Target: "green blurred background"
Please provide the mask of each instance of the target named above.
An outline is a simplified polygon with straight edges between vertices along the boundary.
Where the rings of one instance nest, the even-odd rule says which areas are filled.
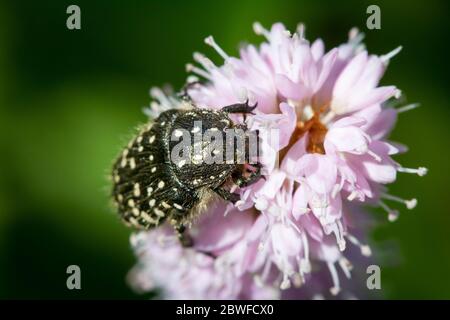
[[[308,39],[323,37],[328,48],[346,40],[348,30],[355,25],[366,33],[366,43],[371,53],[383,54],[401,44],[405,48],[392,62],[382,83],[396,84],[406,94],[408,102],[421,102],[422,108],[401,115],[392,139],[408,144],[412,150],[396,159],[406,166],[426,165],[431,170],[425,178],[401,173],[390,193],[420,199],[415,211],[404,211],[397,223],[384,222],[373,235],[376,240],[389,253],[382,261],[382,286],[386,298],[450,298],[449,171],[449,45],[448,23],[449,7],[447,1],[393,1],[377,2],[351,1],[262,1],[56,1],[0,1],[0,298],[146,298],[133,293],[125,283],[126,273],[135,262],[128,241],[129,231],[118,220],[109,206],[107,176],[111,162],[136,125],[146,120],[140,109],[149,103],[148,89],[152,86],[170,83],[179,89],[186,76],[184,68],[195,50],[205,52],[212,58],[216,55],[202,43],[205,36],[212,34],[228,53],[236,54],[240,41],[262,41],[252,33],[252,21],[260,21],[266,26],[280,20],[293,30],[299,21],[306,23]],[[75,3],[81,7],[82,30],[74,31],[66,29],[66,7]],[[66,290],[66,266],[78,264],[82,271],[82,290]],[[381,7],[382,30],[366,30],[367,6],[375,3]],[[373,213],[382,217],[381,210]]]

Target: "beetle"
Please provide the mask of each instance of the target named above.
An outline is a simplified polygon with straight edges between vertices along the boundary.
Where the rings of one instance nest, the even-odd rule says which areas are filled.
[[[200,108],[191,103],[189,109],[172,109],[163,112],[152,122],[142,128],[137,136],[133,138],[114,163],[112,173],[113,186],[112,195],[120,216],[127,225],[140,229],[152,229],[168,221],[174,228],[183,245],[189,246],[191,241],[184,233],[185,228],[206,209],[214,194],[235,204],[240,198],[239,194],[228,191],[231,183],[243,188],[257,182],[261,177],[261,163],[250,164],[249,154],[250,144],[249,134],[256,131],[248,131],[247,124],[234,122],[229,115],[234,114],[251,114],[257,104],[251,106],[247,102],[229,105],[217,110]],[[200,134],[201,137],[211,132],[215,138],[207,141],[201,140],[178,141],[187,133]],[[227,154],[232,156],[219,163],[207,161],[206,156]],[[226,140],[225,144],[220,145],[217,140],[225,140],[231,131],[234,135],[233,140]],[[244,148],[234,143],[236,137],[244,140]]]

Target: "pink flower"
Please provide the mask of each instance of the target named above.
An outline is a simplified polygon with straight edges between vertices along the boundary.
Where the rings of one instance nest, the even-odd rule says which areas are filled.
[[[199,107],[216,108],[247,100],[252,104],[258,103],[255,116],[248,116],[247,123],[251,129],[260,131],[260,161],[264,166],[265,179],[249,187],[239,190],[242,199],[235,206],[220,202],[189,231],[195,243],[193,248],[182,248],[165,229],[138,234],[133,241],[140,262],[132,274],[132,281],[140,288],[146,290],[162,287],[168,298],[215,298],[228,299],[239,298],[314,297],[313,290],[294,289],[299,286],[321,288],[328,287],[333,296],[341,291],[340,273],[350,279],[352,266],[346,253],[359,247],[361,256],[369,256],[372,250],[355,237],[363,231],[353,217],[366,214],[359,209],[366,204],[378,205],[387,211],[389,220],[395,220],[399,213],[387,205],[385,199],[403,203],[411,210],[417,203],[415,199],[407,200],[388,194],[384,185],[395,181],[399,172],[415,173],[421,176],[427,172],[425,168],[414,169],[404,168],[390,157],[406,150],[405,146],[386,140],[400,112],[412,109],[414,105],[397,109],[387,106],[402,93],[394,86],[378,86],[391,58],[399,52],[400,47],[383,56],[369,55],[361,43],[362,35],[355,30],[350,31],[348,42],[326,52],[322,40],[318,39],[311,44],[305,37],[302,24],[293,35],[280,23],[273,25],[270,31],[256,23],[253,29],[267,39],[259,47],[248,45],[241,49],[239,58],[228,56],[210,36],[204,41],[216,50],[224,60],[223,66],[216,66],[202,54],[194,53],[194,59],[201,67],[189,64],[187,70],[206,80],[204,84],[191,85],[188,94]],[[156,100],[149,112],[152,117],[169,108],[183,107],[182,103],[164,95],[160,90],[154,89],[152,95]],[[328,277],[322,271],[314,272],[316,266],[325,266],[329,273]],[[289,294],[282,293],[289,288]]]
[[[137,291],[147,291],[162,288],[161,297],[172,299],[272,299],[277,298],[279,293],[271,287],[265,286],[256,288],[256,284],[249,273],[245,272],[247,267],[243,258],[245,251],[249,250],[244,239],[245,233],[253,224],[255,217],[251,212],[242,212],[236,211],[230,212],[227,216],[223,217],[223,207],[219,206],[216,210],[204,216],[192,232],[196,239],[194,248],[183,248],[170,226],[163,227],[151,232],[141,232],[132,236],[131,242],[140,261],[129,274],[130,282]],[[221,219],[221,227],[217,229],[217,219]]]

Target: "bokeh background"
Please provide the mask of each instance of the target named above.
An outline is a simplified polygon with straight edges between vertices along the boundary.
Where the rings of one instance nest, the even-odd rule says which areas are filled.
[[[409,144],[411,151],[397,158],[406,166],[426,165],[431,170],[425,178],[401,173],[390,193],[419,198],[419,206],[413,211],[405,210],[396,223],[386,222],[381,211],[372,212],[383,222],[373,234],[374,241],[386,252],[381,258],[383,295],[391,299],[418,298],[450,298],[449,130],[449,6],[447,1],[302,1],[298,0],[204,1],[59,1],[41,0],[37,1],[0,1],[0,298],[84,298],[148,298],[132,292],[125,283],[126,273],[135,262],[128,241],[130,231],[119,222],[109,204],[107,175],[113,159],[138,124],[146,120],[141,108],[149,103],[149,87],[169,83],[178,89],[185,79],[185,64],[191,61],[193,51],[203,51],[211,57],[217,57],[202,41],[211,33],[228,53],[236,54],[240,41],[262,41],[252,31],[252,21],[260,21],[266,26],[280,20],[293,30],[298,22],[306,22],[308,39],[323,37],[328,48],[346,40],[348,30],[355,25],[367,34],[365,41],[371,53],[383,54],[402,44],[404,49],[391,63],[382,83],[398,85],[406,95],[408,102],[420,102],[423,107],[401,115],[392,139]],[[80,265],[82,273],[82,290],[66,290],[66,267],[71,264]],[[75,3],[81,7],[82,30],[74,31],[66,29],[66,7]],[[366,30],[366,8],[370,3],[381,6],[381,30]]]

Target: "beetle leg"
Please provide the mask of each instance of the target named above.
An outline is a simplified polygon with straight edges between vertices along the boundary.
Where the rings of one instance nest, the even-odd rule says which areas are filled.
[[[252,165],[257,169],[248,176],[249,177],[244,177],[241,172],[238,172],[238,174],[232,176],[233,180],[234,183],[240,187],[240,188],[249,186],[255,183],[261,179],[261,178],[265,179],[265,178],[261,173],[261,169],[262,165],[259,163],[255,163],[257,164]]]
[[[248,99],[247,98],[246,102],[229,105],[222,108],[222,111],[229,113],[243,113],[244,115],[248,113],[253,114],[255,113],[251,112],[257,107],[257,103],[256,103],[252,106],[251,107],[248,103]]]
[[[212,190],[215,192],[221,197],[225,200],[228,201],[232,202],[233,204],[240,200],[240,195],[235,193],[232,193],[226,190],[222,187],[218,187]]]
[[[175,228],[175,231],[180,242],[183,247],[192,247],[193,245],[193,241],[191,237],[185,231],[186,227],[181,223],[177,223],[174,228]]]
[[[178,94],[178,97],[189,102],[192,102],[193,100],[189,94],[188,91],[190,89],[201,83],[200,81],[193,81],[191,82],[187,82],[182,88]]]

